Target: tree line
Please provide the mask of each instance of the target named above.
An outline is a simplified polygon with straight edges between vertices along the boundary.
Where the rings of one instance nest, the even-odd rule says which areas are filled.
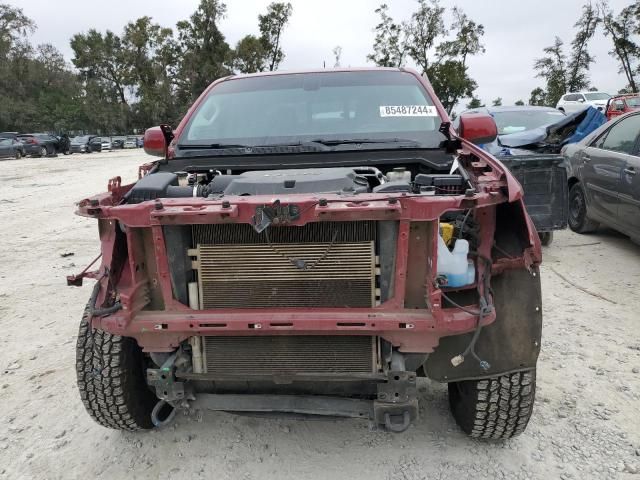
[[[246,35],[232,48],[218,26],[226,14],[226,4],[220,0],[201,0],[197,10],[186,20],[177,22],[174,28],[163,27],[147,16],[128,23],[120,34],[109,31],[101,32],[94,29],[73,35],[70,45],[73,52],[72,67],[66,64],[62,54],[51,44],[32,46],[28,39],[37,26],[21,9],[0,3],[0,131],[89,131],[107,133],[123,133],[144,129],[162,122],[177,123],[200,93],[214,80],[233,73],[247,73],[277,69],[285,56],[281,43],[282,34],[292,14],[291,3],[273,2],[257,17],[256,33]]]
[[[148,15],[129,22],[120,33],[92,29],[71,37],[72,65],[67,64],[61,53],[51,44],[33,46],[28,39],[37,26],[20,8],[0,3],[0,131],[92,131],[102,133],[125,133],[165,122],[176,124],[199,94],[214,80],[233,73],[249,73],[277,69],[285,57],[281,39],[293,12],[291,3],[273,2],[258,16],[254,33],[247,34],[231,47],[218,26],[227,13],[224,0],[201,0],[197,10],[186,20],[180,21],[172,28],[157,24]],[[486,52],[482,41],[486,29],[457,7],[448,10],[437,0],[417,0],[416,10],[401,21],[394,20],[386,3],[374,10],[380,21],[375,25],[372,49],[366,59],[379,66],[398,67],[411,63],[429,77],[436,93],[449,112],[464,99],[471,99],[466,107],[473,108],[484,105],[475,95],[478,85],[469,73],[468,59]],[[530,93],[528,104],[554,106],[565,92],[596,88],[590,82],[589,71],[594,60],[588,45],[598,30],[611,42],[611,56],[616,59],[627,83],[621,91],[637,91],[640,68],[640,0],[615,13],[606,0],[599,0],[597,4],[589,3],[583,6],[574,27],[576,33],[568,47],[559,36],[533,64],[536,76],[544,82]],[[340,66],[342,47],[333,50],[336,66]],[[502,105],[502,99],[497,97],[491,104]]]

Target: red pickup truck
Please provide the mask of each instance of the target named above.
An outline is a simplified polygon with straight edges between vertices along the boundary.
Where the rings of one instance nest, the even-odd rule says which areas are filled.
[[[640,94],[636,93],[631,94],[627,94],[615,96],[608,100],[606,110],[607,121],[629,112],[640,108]]]
[[[165,125],[145,132],[144,151],[160,158],[141,168],[138,182],[124,186],[116,176],[109,183],[107,192],[80,200],[77,214],[97,220],[101,250],[100,267],[67,280],[77,286],[84,276],[97,280],[80,324],[76,362],[79,393],[88,412],[102,426],[126,430],[146,429],[166,424],[180,407],[238,412],[283,412],[368,418],[392,431],[404,431],[418,415],[418,376],[449,384],[450,410],[463,431],[477,438],[508,438],[523,432],[532,413],[542,322],[540,279],[541,245],[524,203],[522,188],[510,170],[477,145],[496,140],[496,124],[488,114],[462,115],[457,133],[428,81],[415,71],[403,69],[341,69],[226,77],[217,81],[202,94],[175,131]]]

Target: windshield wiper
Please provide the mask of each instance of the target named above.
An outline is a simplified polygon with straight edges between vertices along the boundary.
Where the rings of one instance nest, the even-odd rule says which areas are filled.
[[[210,144],[181,144],[177,146],[182,149],[222,149],[243,148],[250,148],[250,145],[238,144],[214,143]]]
[[[352,144],[403,144],[407,146],[416,147],[421,146],[420,142],[414,140],[397,138],[384,138],[380,139],[360,138],[332,139],[323,139],[321,138],[312,140],[307,143],[316,143],[328,146],[334,146]]]

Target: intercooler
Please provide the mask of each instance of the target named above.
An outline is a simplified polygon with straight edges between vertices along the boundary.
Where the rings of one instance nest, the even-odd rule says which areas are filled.
[[[199,302],[201,309],[235,308],[329,307],[373,307],[376,303],[376,285],[375,222],[318,222],[299,227],[293,226],[271,227],[259,234],[248,224],[228,224],[194,225],[192,233],[195,247],[190,253],[196,257],[195,265],[198,276]]]
[[[204,374],[221,377],[233,374],[242,376],[261,375],[271,375],[351,373],[371,373],[377,370],[377,353],[375,337],[367,336],[290,336],[252,336],[240,337],[218,336],[202,337]]]

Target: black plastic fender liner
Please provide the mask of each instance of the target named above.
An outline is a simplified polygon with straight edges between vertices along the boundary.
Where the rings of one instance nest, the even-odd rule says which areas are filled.
[[[530,272],[525,269],[507,270],[491,279],[491,284],[497,318],[492,324],[482,329],[475,347],[479,357],[490,364],[489,370],[482,370],[478,361],[469,355],[464,362],[455,368],[450,360],[465,350],[472,338],[473,332],[462,335],[444,337],[425,363],[424,368],[427,377],[442,382],[487,378],[514,372],[535,369],[541,345],[542,321],[542,300],[539,268],[535,267]]]

